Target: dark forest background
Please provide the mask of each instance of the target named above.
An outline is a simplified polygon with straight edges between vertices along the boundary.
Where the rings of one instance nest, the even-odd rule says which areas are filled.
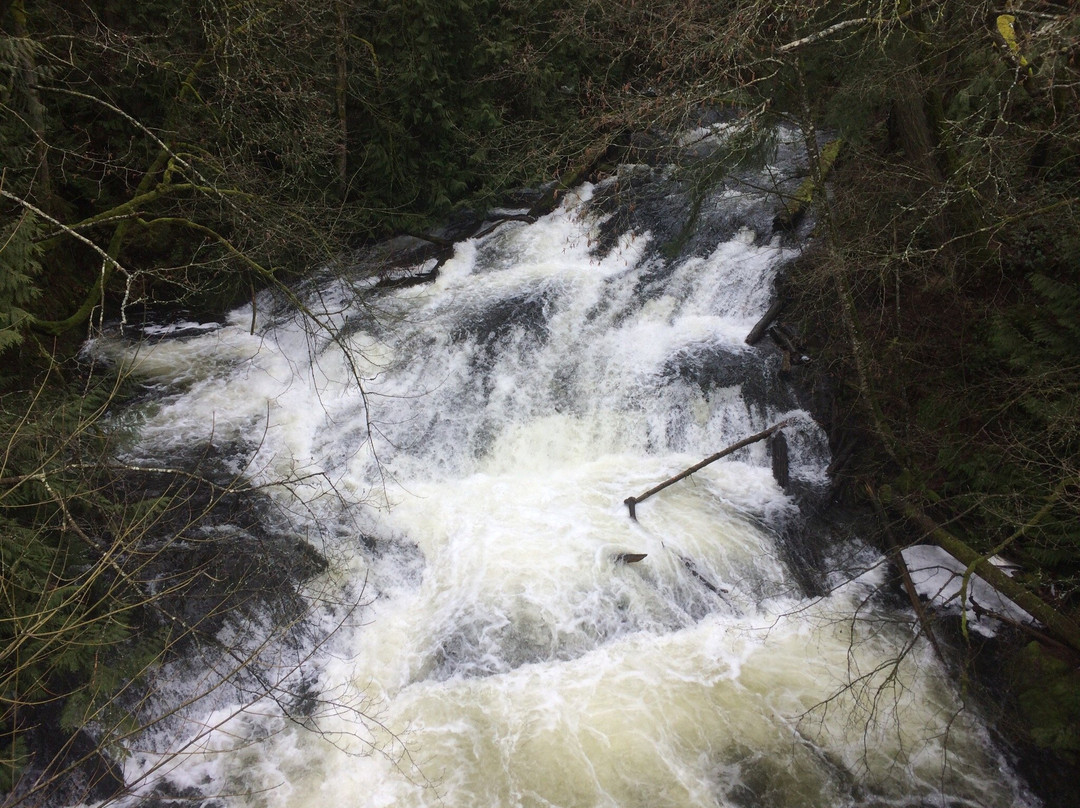
[[[360,245],[500,203],[512,189],[569,184],[617,162],[644,132],[672,131],[708,110],[724,110],[745,122],[745,149],[764,151],[778,123],[804,132],[812,168],[789,210],[815,220],[814,244],[790,271],[783,290],[788,322],[800,322],[800,348],[813,356],[813,383],[827,390],[838,498],[878,512],[881,546],[935,540],[976,571],[995,553],[1016,561],[1023,571],[999,585],[1041,618],[1042,630],[1018,645],[1002,675],[1014,737],[1069,767],[1080,752],[1080,690],[1074,677],[1080,645],[1080,10],[1066,0],[830,2],[822,0],[198,0],[0,0],[0,793],[41,803],[68,773],[98,761],[107,775],[107,744],[134,728],[109,713],[123,693],[200,628],[180,622],[161,588],[161,531],[175,534],[237,490],[217,480],[164,485],[115,466],[102,414],[131,391],[123,378],[79,362],[78,346],[104,324],[154,308],[219,314],[271,286],[285,293],[305,271]],[[64,739],[43,753],[42,735]]]

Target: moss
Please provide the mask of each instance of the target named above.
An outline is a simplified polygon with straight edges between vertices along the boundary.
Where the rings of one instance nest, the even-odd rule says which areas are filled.
[[[813,172],[805,178],[793,195],[786,201],[785,209],[778,217],[776,223],[777,228],[791,230],[798,224],[809,209],[817,192],[819,182],[824,182],[837,158],[843,145],[843,139],[834,139],[824,144],[819,153],[819,172]]]

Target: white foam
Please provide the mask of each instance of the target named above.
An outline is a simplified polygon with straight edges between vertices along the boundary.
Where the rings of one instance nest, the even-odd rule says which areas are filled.
[[[142,452],[228,439],[248,443],[247,472],[256,483],[293,482],[265,489],[297,514],[297,529],[322,535],[333,567],[316,584],[308,633],[323,639],[318,649],[268,645],[287,689],[301,678],[324,699],[309,716],[294,722],[269,698],[244,705],[225,687],[211,701],[184,707],[167,732],[145,734],[125,768],[132,780],[147,775],[164,760],[172,787],[226,795],[228,804],[270,806],[715,806],[757,801],[777,806],[836,805],[851,799],[836,771],[851,771],[885,802],[954,793],[993,805],[1008,805],[1012,793],[992,784],[998,762],[986,753],[977,722],[961,715],[920,644],[901,654],[911,640],[899,614],[879,633],[850,619],[876,581],[871,573],[820,600],[805,598],[784,562],[774,529],[795,505],[773,480],[763,442],[706,468],[637,506],[638,522],[631,521],[623,501],[787,415],[794,477],[824,481],[825,438],[804,413],[767,412],[747,403],[739,386],[697,385],[670,371],[671,362],[695,350],[746,358],[745,334],[769,304],[776,272],[793,254],[744,230],[706,256],[684,260],[647,300],[637,299],[648,273],[657,270],[649,233],[626,233],[602,259],[592,253],[600,221],[586,205],[595,189],[587,184],[533,226],[513,225],[458,245],[433,285],[399,290],[380,302],[389,325],[346,310],[348,282],[329,286],[318,302],[341,330],[333,341],[297,317],[264,324],[254,338],[243,331],[244,317],[215,332],[125,355],[140,372],[169,387],[168,396],[142,414]],[[333,601],[366,603],[354,613]],[[101,343],[99,350],[121,355],[120,345]],[[523,313],[501,317],[508,300]]]

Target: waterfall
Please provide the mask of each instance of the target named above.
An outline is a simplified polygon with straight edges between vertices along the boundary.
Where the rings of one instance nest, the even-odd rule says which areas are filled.
[[[883,560],[867,547],[832,542],[821,527],[799,529],[828,486],[828,442],[781,370],[776,348],[747,346],[743,339],[772,302],[775,280],[802,246],[771,228],[780,203],[766,180],[791,175],[797,137],[789,132],[772,164],[705,189],[671,165],[626,165],[611,177],[567,191],[554,211],[532,222],[508,221],[457,244],[432,283],[380,287],[364,260],[320,272],[299,291],[307,311],[261,299],[253,331],[250,306],[224,321],[142,339],[100,338],[89,351],[126,364],[150,392],[116,418],[136,435],[124,449],[127,464],[167,464],[177,457],[211,456],[272,505],[276,531],[308,542],[328,563],[303,586],[305,608],[284,630],[267,616],[228,617],[200,658],[169,662],[139,710],[171,714],[126,742],[127,804],[168,805],[173,797],[209,806],[612,806],[741,806],[1018,805],[1032,802],[921,638],[910,614],[873,595],[886,576]],[[736,441],[787,418],[791,484],[781,489],[771,473],[768,443],[755,443],[640,504],[632,522],[623,501]],[[434,260],[407,269],[431,272]]]

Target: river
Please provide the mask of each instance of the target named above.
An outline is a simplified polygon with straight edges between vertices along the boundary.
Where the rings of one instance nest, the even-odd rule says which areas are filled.
[[[754,348],[743,340],[773,299],[775,279],[804,247],[798,237],[772,232],[779,198],[761,188],[768,177],[791,172],[791,137],[767,169],[730,178],[704,193],[673,167],[634,165],[565,193],[555,210],[533,222],[509,221],[457,244],[432,283],[376,289],[370,259],[327,268],[297,291],[307,313],[268,297],[228,318],[140,340],[102,337],[91,351],[128,364],[152,392],[116,419],[136,431],[124,461],[157,465],[202,445],[273,502],[278,521],[325,556],[329,566],[302,587],[307,610],[286,629],[256,618],[226,620],[217,635],[229,652],[207,647],[197,659],[174,660],[159,674],[142,716],[164,716],[125,742],[126,805],[263,806],[277,808],[424,806],[688,807],[693,806],[1010,806],[1034,804],[919,634],[911,613],[879,595],[888,571],[877,553],[811,519],[828,494],[829,444],[781,367],[781,354],[768,340]],[[622,502],[734,442],[787,418],[791,482],[783,489],[772,476],[769,442],[751,444],[638,505],[634,522]]]

